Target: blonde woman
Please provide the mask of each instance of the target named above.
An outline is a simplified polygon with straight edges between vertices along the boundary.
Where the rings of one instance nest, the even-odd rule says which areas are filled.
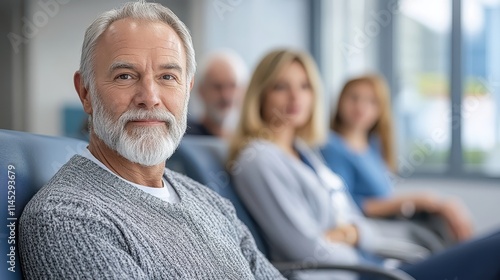
[[[411,216],[416,213],[423,212],[435,214],[444,218],[448,225],[456,241],[463,241],[469,239],[472,234],[472,226],[465,208],[456,200],[444,199],[428,192],[424,192],[402,195],[394,195],[389,175],[397,169],[394,149],[393,130],[389,91],[385,81],[381,76],[371,74],[359,77],[347,81],[339,96],[335,112],[331,121],[331,132],[327,143],[321,151],[328,166],[343,179],[356,203],[365,214],[370,217],[388,217],[400,215]]]
[[[322,143],[326,135],[322,107],[321,85],[316,67],[312,59],[305,53],[286,50],[278,50],[267,55],[256,68],[245,97],[240,123],[230,147],[230,172],[234,177],[237,190],[269,240],[271,257],[277,261],[291,260],[302,261],[308,258],[320,261],[326,261],[356,263],[359,259],[357,248],[364,248],[373,243],[360,213],[353,211],[352,203],[343,190],[342,182],[322,164],[309,147]],[[339,201],[338,205],[332,205],[331,194]],[[324,178],[318,176],[317,172],[326,172],[328,177]]]
[[[250,212],[262,229],[270,247],[270,253],[272,261],[284,261],[346,263],[369,262],[379,266],[382,262],[370,253],[378,239],[376,232],[372,232],[344,187],[342,180],[325,166],[310,148],[322,142],[327,131],[322,122],[322,95],[318,72],[312,59],[305,53],[283,49],[271,52],[261,60],[254,72],[245,97],[239,126],[231,142],[228,168],[234,179],[237,191]],[[430,258],[423,262],[402,268],[417,279],[499,279],[500,233],[486,238],[460,246]]]

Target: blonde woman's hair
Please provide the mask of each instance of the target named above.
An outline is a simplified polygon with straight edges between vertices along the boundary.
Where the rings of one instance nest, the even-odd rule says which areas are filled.
[[[240,152],[248,143],[254,139],[262,139],[271,140],[275,132],[273,127],[263,119],[262,113],[264,98],[266,94],[275,84],[280,73],[293,62],[298,62],[303,66],[307,75],[313,94],[314,101],[311,116],[307,123],[297,131],[297,136],[311,146],[319,144],[323,142],[326,136],[326,125],[324,125],[324,120],[323,109],[321,104],[322,98],[322,88],[319,74],[316,64],[310,55],[304,52],[285,49],[281,49],[270,52],[262,59],[254,71],[245,96],[242,108],[238,127],[230,142],[229,159],[229,164],[237,158]]]
[[[360,84],[369,84],[373,89],[377,103],[380,109],[380,114],[374,126],[370,129],[368,137],[375,135],[380,138],[382,156],[385,162],[391,171],[396,171],[397,167],[394,148],[393,122],[391,108],[389,89],[385,80],[382,76],[375,74],[369,74],[349,80],[344,86],[338,98],[336,111],[331,119],[330,128],[341,135],[342,127],[342,120],[340,114],[340,108],[347,93],[354,87]]]

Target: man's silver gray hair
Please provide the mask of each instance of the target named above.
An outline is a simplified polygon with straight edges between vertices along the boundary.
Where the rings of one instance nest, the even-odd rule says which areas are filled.
[[[185,24],[168,8],[156,3],[148,3],[144,0],[140,0],[136,2],[128,2],[121,8],[108,11],[102,14],[87,28],[83,44],[80,66],[80,71],[83,77],[84,86],[89,90],[95,86],[94,65],[95,50],[98,39],[108,28],[114,22],[121,19],[130,18],[143,20],[164,22],[172,28],[181,39],[186,55],[186,68],[187,84],[191,81],[196,70],[195,54],[191,36]]]

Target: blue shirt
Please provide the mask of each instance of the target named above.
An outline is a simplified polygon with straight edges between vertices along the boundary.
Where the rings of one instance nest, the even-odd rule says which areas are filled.
[[[363,152],[357,152],[352,150],[343,139],[335,132],[330,132],[327,143],[321,150],[327,166],[344,180],[347,187],[357,205],[363,210],[363,203],[366,198],[382,198],[390,196],[392,192],[391,174],[381,154],[378,139],[372,138],[368,149]]]

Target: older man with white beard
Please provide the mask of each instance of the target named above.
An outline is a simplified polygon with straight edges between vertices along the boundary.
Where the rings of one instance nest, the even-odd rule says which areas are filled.
[[[281,279],[282,277],[257,249],[249,231],[237,218],[232,205],[208,189],[181,175],[164,168],[165,161],[174,152],[186,128],[186,108],[195,70],[194,52],[190,35],[183,23],[167,8],[160,5],[140,1],[126,4],[122,9],[105,12],[92,23],[85,34],[80,69],[74,76],[75,87],[85,110],[90,116],[90,141],[87,151],[70,159],[48,183],[35,196],[26,207],[20,220],[20,251],[24,276],[28,279]]]
[[[232,135],[238,120],[239,111],[242,103],[246,88],[248,77],[248,71],[244,61],[236,52],[229,50],[219,50],[209,54],[202,62],[197,75],[198,92],[204,107],[204,112],[200,120],[189,119],[186,134],[192,135],[213,136],[227,139]]]

